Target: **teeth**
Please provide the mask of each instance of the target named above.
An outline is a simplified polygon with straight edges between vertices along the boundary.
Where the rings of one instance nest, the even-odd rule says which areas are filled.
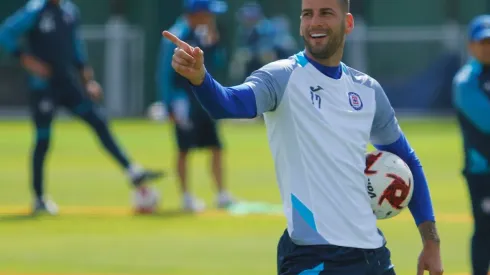
[[[327,35],[325,34],[312,34],[310,35],[314,38],[324,37]]]

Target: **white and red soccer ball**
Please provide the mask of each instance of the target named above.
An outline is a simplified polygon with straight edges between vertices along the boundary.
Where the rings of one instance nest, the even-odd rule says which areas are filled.
[[[377,219],[387,219],[398,215],[403,209],[407,207],[412,197],[414,188],[413,181],[413,176],[409,167],[400,157],[392,153],[384,151],[374,151],[366,154],[366,163],[365,174],[367,177],[367,188],[368,194],[371,200],[371,206]]]
[[[155,212],[158,208],[160,200],[160,195],[157,190],[149,186],[141,186],[134,189],[132,196],[132,201],[133,209],[136,214],[151,214]]]

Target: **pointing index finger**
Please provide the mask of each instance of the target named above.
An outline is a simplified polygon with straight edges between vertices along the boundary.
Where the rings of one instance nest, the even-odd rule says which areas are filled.
[[[165,30],[162,34],[162,35],[173,43],[178,47],[184,49],[185,51],[189,51],[191,48],[187,43],[181,40],[176,36],[170,32],[166,31]]]

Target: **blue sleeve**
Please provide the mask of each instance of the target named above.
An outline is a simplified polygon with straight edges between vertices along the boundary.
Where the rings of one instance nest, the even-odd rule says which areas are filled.
[[[379,83],[372,78],[370,85],[375,91],[376,109],[371,132],[371,142],[376,149],[389,152],[394,154],[401,158],[409,167],[413,176],[414,184],[414,191],[410,202],[408,206],[417,225],[427,221],[435,221],[434,213],[428,185],[422,166],[415,152],[411,147],[400,127],[394,111],[383,89]]]
[[[379,150],[383,150],[394,154],[398,156],[407,163],[412,173],[414,181],[414,189],[411,201],[408,206],[416,222],[417,226],[426,221],[435,221],[435,215],[433,209],[429,188],[421,163],[414,151],[409,144],[404,134],[402,133],[399,139],[395,142],[388,145],[373,145]]]
[[[254,93],[251,87],[245,84],[231,87],[224,87],[211,77],[210,73],[206,73],[203,83],[199,86],[192,86],[192,89],[200,103],[214,119],[237,118],[253,118],[256,116],[257,112],[256,102]]]
[[[24,50],[19,46],[19,41],[24,35],[27,32],[33,27],[37,19],[38,13],[41,9],[44,4],[44,1],[38,0],[32,0],[25,6],[6,19],[0,26],[0,46],[10,53],[19,56]]]
[[[172,45],[164,40],[166,39],[161,39],[160,44],[159,50],[159,54],[157,66],[157,73],[156,77],[158,89],[158,98],[163,102],[168,102],[167,98],[166,89],[169,85],[169,76],[170,72],[169,67],[171,67],[171,55],[168,55],[169,49]]]
[[[283,97],[295,64],[292,60],[279,60],[266,65],[252,73],[245,81],[245,83],[240,85],[226,88],[213,79],[209,73],[206,73],[204,81],[199,87],[193,87],[193,91],[205,109],[216,119],[225,118],[252,118],[264,113],[274,111],[279,105]]]
[[[458,73],[453,83],[453,102],[456,109],[462,114],[481,132],[486,134],[490,134],[490,121],[489,117],[490,111],[490,98],[479,88],[477,80],[473,76],[471,67],[468,65]]]
[[[177,79],[176,74],[172,66],[172,57],[176,46],[172,43],[166,40],[167,39],[162,39],[160,45],[159,55],[157,67],[157,77],[158,94],[157,98],[164,103],[169,104],[174,100],[180,98],[187,98],[186,93],[184,89],[180,88],[175,85],[175,80]]]
[[[85,43],[83,40],[81,36],[80,29],[80,22],[77,20],[74,31],[73,32],[73,43],[75,51],[75,65],[79,68],[81,69],[87,65],[88,59],[86,47]]]

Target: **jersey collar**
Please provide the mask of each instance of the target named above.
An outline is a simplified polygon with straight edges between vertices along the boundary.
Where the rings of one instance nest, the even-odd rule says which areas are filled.
[[[331,78],[336,79],[340,79],[342,75],[342,67],[341,65],[333,67],[327,66],[325,66],[313,60],[307,56],[306,52],[303,51],[301,54],[307,59],[309,63],[310,63],[318,70],[325,75]]]

